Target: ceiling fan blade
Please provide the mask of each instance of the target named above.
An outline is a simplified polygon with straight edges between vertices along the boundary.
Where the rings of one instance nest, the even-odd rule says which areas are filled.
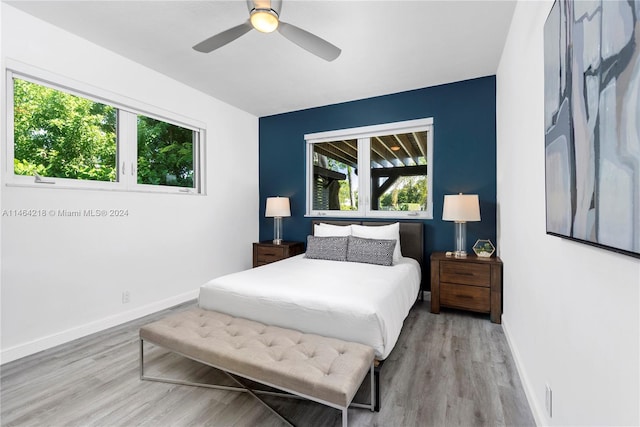
[[[319,37],[296,26],[280,21],[278,28],[278,31],[287,39],[313,54],[327,61],[333,61],[340,55],[341,49]]]
[[[221,47],[231,42],[245,34],[253,28],[249,20],[239,25],[217,34],[193,46],[194,50],[205,53],[208,53]]]

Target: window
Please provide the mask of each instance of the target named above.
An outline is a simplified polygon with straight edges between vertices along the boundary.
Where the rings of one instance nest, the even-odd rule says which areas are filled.
[[[335,141],[313,144],[313,210],[335,210],[358,211],[358,181],[357,177],[358,141],[353,139],[344,141]]]
[[[192,130],[144,116],[137,115],[137,180],[138,184],[161,185],[194,188],[194,145],[197,134]]]
[[[201,193],[200,139],[204,132],[201,128],[172,120],[154,113],[144,113],[128,106],[60,84],[52,83],[8,70],[8,96],[14,101],[8,104],[8,117],[7,152],[9,183],[30,185],[55,184],[47,187],[111,189],[142,191]]]
[[[305,135],[307,143],[307,216],[358,217],[409,217],[432,218],[433,207],[431,194],[432,180],[433,122],[431,118]]]
[[[14,174],[32,176],[36,173],[44,177],[102,181],[112,182],[117,180],[116,146],[117,110],[111,106],[14,77],[13,83],[14,101]]]

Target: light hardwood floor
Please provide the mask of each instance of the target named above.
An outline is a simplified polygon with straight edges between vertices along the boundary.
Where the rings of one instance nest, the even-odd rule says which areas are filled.
[[[247,394],[139,380],[139,327],[173,311],[187,309],[194,304],[189,303],[4,365],[1,369],[1,426],[281,426],[281,421]],[[430,314],[428,299],[415,305],[406,321],[398,343],[383,367],[381,376],[382,398],[381,412],[373,413],[365,409],[349,409],[350,426],[531,426],[535,425],[501,326],[490,323],[487,316],[444,310],[440,315]],[[203,382],[210,381],[232,385],[216,370],[169,353],[161,349],[145,345],[145,356],[148,362],[147,373]],[[294,423],[301,426],[324,426],[341,425],[340,411],[311,402],[265,396],[268,402]],[[368,395],[364,389],[359,394]]]

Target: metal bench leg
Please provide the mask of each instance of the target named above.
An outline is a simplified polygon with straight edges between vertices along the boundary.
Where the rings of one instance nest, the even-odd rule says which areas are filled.
[[[257,395],[254,390],[248,387],[241,381],[233,375],[225,371],[222,371],[231,379],[239,385],[244,389],[264,406],[283,421],[285,423],[289,426],[294,427],[294,424],[292,423],[281,414],[273,408]]]
[[[144,379],[144,342],[141,338],[140,341],[140,352],[139,365],[140,375],[140,379]]]
[[[347,427],[348,425],[348,408],[344,408],[343,410],[342,408],[342,427]]]
[[[376,374],[375,360],[371,365],[369,374],[370,380],[370,396],[369,403],[361,403],[352,401],[349,406],[351,408],[361,408],[368,409],[373,412],[378,411],[377,407],[378,407],[377,395],[379,394],[379,390],[377,385],[377,381],[378,377]],[[363,384],[365,383],[366,377],[363,380]]]
[[[380,370],[381,366],[380,365],[375,368],[375,408],[375,412],[379,412],[380,410],[381,401],[380,392]]]
[[[372,412],[374,412],[377,404],[375,389],[376,389],[375,372],[375,362],[371,364],[370,375],[371,379],[370,392],[370,401],[371,403],[370,408]]]

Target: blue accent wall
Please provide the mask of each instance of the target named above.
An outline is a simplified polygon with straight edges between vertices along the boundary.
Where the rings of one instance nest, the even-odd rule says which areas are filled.
[[[477,238],[496,240],[496,84],[495,75],[481,78],[338,104],[264,117],[259,119],[260,240],[270,240],[273,236],[273,219],[264,217],[265,200],[269,196],[290,196],[292,217],[283,219],[284,240],[305,241],[311,229],[311,218],[305,218],[305,134],[430,117],[434,119],[433,186],[434,219],[425,221],[425,265],[431,252],[454,250],[454,223],[441,220],[444,194],[470,193],[479,195],[482,222],[467,223],[467,236],[468,252]]]

